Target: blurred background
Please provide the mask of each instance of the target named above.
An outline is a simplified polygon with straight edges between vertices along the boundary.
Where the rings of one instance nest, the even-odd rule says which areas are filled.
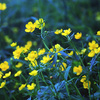
[[[43,47],[40,37],[37,34],[41,31],[39,30],[34,31],[36,32],[30,33],[26,33],[25,30],[25,25],[30,21],[34,22],[36,20],[40,18],[42,18],[44,19],[46,24],[45,29],[47,31],[51,31],[51,33],[52,34],[49,34],[46,41],[47,41],[47,44],[50,44],[48,40],[48,37],[51,41],[52,39],[52,45],[56,43],[61,43],[62,47],[64,46],[64,39],[57,36],[55,38],[55,35],[52,31],[54,32],[56,29],[66,29],[71,28],[72,32],[76,33],[77,32],[82,32],[83,36],[87,35],[88,36],[92,34],[96,34],[97,31],[100,30],[100,0],[0,0],[1,3],[6,3],[7,7],[7,9],[3,11],[0,11],[0,54],[0,59],[1,61],[11,56],[12,55],[11,50],[12,52],[12,48],[9,45],[13,42],[18,42],[18,45],[25,45],[26,42],[30,40],[33,42],[33,49],[39,48]]]

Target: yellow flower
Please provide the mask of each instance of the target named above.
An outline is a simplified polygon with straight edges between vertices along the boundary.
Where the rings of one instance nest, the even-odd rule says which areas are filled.
[[[71,29],[70,28],[67,30],[63,30],[65,31],[61,34],[64,36],[66,36],[70,34],[71,33]]]
[[[38,55],[43,55],[45,53],[45,49],[43,48],[44,49],[40,49],[38,53]]]
[[[5,3],[0,3],[0,10],[5,10],[7,8]]]
[[[89,89],[91,84],[91,82],[90,81],[87,81],[83,82],[83,85],[84,89]]]
[[[22,84],[19,88],[19,92],[20,91],[24,88],[25,88],[26,84]]]
[[[31,61],[31,63],[33,67],[37,66],[37,61],[35,60],[33,61]]]
[[[100,36],[100,30],[99,32],[98,30],[96,35]]]
[[[73,71],[75,73],[77,74],[75,75],[80,75],[82,72],[82,66],[80,64],[78,67],[74,66]]]
[[[7,81],[5,81],[1,83],[0,88],[3,88],[5,86],[6,82]]]
[[[15,47],[17,44],[17,42],[14,43],[14,41],[11,45],[11,47]]]
[[[99,47],[98,43],[96,43],[93,39],[93,41],[88,43],[90,51],[91,50],[93,50],[97,48],[98,47]]]
[[[82,37],[82,33],[80,32],[81,33],[77,32],[75,35],[75,39],[80,39]]]
[[[23,47],[21,47],[17,46],[15,51],[13,51],[13,54],[15,59],[19,59],[20,55],[22,52],[23,51]]]
[[[38,56],[37,51],[31,51],[25,59],[26,60],[33,61],[38,58]]]
[[[10,76],[11,75],[11,71],[7,73],[2,77],[5,78],[6,78]]]
[[[28,90],[33,90],[36,86],[35,82],[34,84],[33,82],[30,86],[29,83],[27,86]]]
[[[25,32],[33,32],[35,29],[36,25],[34,24],[30,21],[31,22],[27,22],[29,23],[25,25],[26,29],[25,28]]]
[[[64,71],[66,69],[67,65],[67,64],[63,62],[62,65],[61,64],[59,69],[62,71]]]
[[[58,29],[53,33],[57,34],[61,34],[63,31],[63,29],[60,30]]]
[[[86,75],[82,76],[82,77],[80,81],[81,82],[85,82],[86,78]]]
[[[23,49],[24,53],[27,53],[28,51],[28,49],[29,51],[32,46],[32,41],[28,41],[24,47],[23,46],[24,51]]]
[[[36,76],[38,72],[37,70],[34,70],[30,72],[29,75],[34,76]]]
[[[0,71],[0,80],[2,77],[3,73]]]
[[[72,50],[71,52],[67,54],[70,56],[74,55],[73,54],[73,51]]]
[[[38,21],[37,19],[35,23],[33,23],[37,26],[35,27],[40,29],[44,27],[45,25],[44,21],[41,17]]]
[[[88,57],[94,57],[95,55],[95,51],[91,50],[93,51],[89,52]]]
[[[4,61],[4,62],[0,64],[0,67],[2,71],[7,71],[5,70],[9,69],[9,66],[7,61]]]
[[[46,56],[45,57],[44,55],[43,60],[39,61],[44,64],[45,64],[53,58],[48,57],[50,56],[48,55]]]
[[[19,75],[23,72],[21,70],[17,72],[14,74],[14,77],[21,76]]]
[[[62,55],[61,54],[57,52],[64,50],[63,49],[60,45],[61,44],[57,44],[54,46],[56,50],[56,53],[58,53],[58,55]]]
[[[16,65],[14,66],[17,68],[19,68],[23,66],[24,65],[20,62]]]

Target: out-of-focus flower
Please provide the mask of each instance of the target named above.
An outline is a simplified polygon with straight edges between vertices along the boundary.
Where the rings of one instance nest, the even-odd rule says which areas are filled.
[[[7,7],[5,3],[0,3],[0,10],[5,10]]]
[[[75,39],[80,39],[82,37],[82,33],[77,32],[74,36],[75,36]]]

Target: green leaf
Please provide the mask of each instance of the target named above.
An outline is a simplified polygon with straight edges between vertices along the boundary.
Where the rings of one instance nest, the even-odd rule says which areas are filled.
[[[67,81],[68,76],[71,66],[68,66],[66,70],[65,71],[64,77]]]

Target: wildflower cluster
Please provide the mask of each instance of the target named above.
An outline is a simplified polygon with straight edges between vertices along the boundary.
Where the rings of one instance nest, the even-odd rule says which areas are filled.
[[[0,3],[0,10],[5,10],[7,8],[5,3]]]
[[[94,41],[88,43],[88,49],[86,45],[83,45],[79,47],[75,46],[73,42],[79,41],[79,45],[81,43],[80,40],[82,37],[82,33],[77,32],[76,34],[73,34],[71,29],[69,28],[64,30],[62,29],[58,29],[54,31],[54,35],[56,34],[58,37],[58,33],[62,37],[67,38],[67,42],[65,42],[65,47],[61,46],[61,44],[56,44],[49,46],[48,46],[44,40],[46,38],[42,37],[41,38],[45,47],[37,49],[32,48],[33,44],[33,42],[32,41],[28,41],[24,46],[20,46],[17,42],[11,42],[10,46],[13,50],[12,57],[8,60],[1,63],[0,64],[0,89],[4,87],[6,90],[6,86],[11,83],[13,84],[13,88],[19,92],[19,93],[23,93],[24,91],[24,94],[30,96],[30,97],[34,95],[34,98],[38,99],[40,96],[43,100],[42,96],[49,94],[48,93],[52,94],[52,98],[53,97],[59,98],[60,95],[62,95],[66,98],[70,98],[70,94],[76,94],[76,90],[78,94],[83,100],[83,96],[80,91],[82,91],[85,89],[90,93],[94,92],[92,85],[91,79],[93,72],[91,71],[94,70],[95,72],[95,68],[93,69],[92,69],[94,65],[94,68],[95,66],[98,71],[95,75],[99,74],[99,69],[97,67],[99,63],[94,61],[98,58],[100,51],[99,43],[97,43],[96,40],[92,40]],[[44,20],[41,17],[38,21],[37,19],[34,23],[30,22],[24,26],[26,27],[25,32],[30,32],[32,33],[37,28],[41,30],[41,35],[39,36],[43,36],[46,34],[43,31],[45,24]],[[60,91],[67,91],[68,95],[65,95],[67,94]],[[96,79],[97,84],[99,84],[98,80],[99,76]],[[96,35],[100,35],[100,31],[98,31]],[[88,59],[90,57],[94,57],[92,60]],[[89,74],[89,72],[92,73],[92,74]],[[96,55],[96,59],[94,56]],[[83,83],[83,87],[81,86]],[[11,80],[11,81],[8,80],[12,79]],[[74,89],[74,91],[71,90]],[[62,99],[64,99],[63,96]]]

